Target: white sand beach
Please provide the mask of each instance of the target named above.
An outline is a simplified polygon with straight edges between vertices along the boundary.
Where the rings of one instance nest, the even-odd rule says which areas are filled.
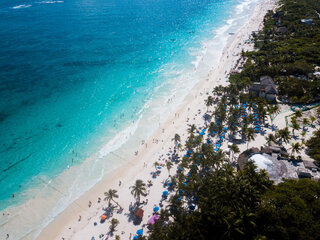
[[[165,163],[172,152],[174,145],[172,139],[177,132],[180,135],[182,144],[186,140],[187,134],[188,124],[194,124],[198,127],[204,126],[203,114],[207,109],[204,101],[216,85],[226,85],[228,76],[237,63],[242,51],[252,50],[253,46],[246,41],[253,31],[257,31],[261,29],[264,15],[269,10],[275,8],[276,4],[276,0],[267,0],[257,5],[250,17],[245,24],[237,33],[229,36],[228,41],[223,51],[218,65],[213,67],[211,72],[209,72],[207,78],[202,80],[196,85],[178,108],[169,117],[138,150],[138,155],[132,154],[132,159],[128,159],[125,164],[106,176],[97,184],[56,217],[40,234],[37,239],[74,239],[78,240],[85,239],[99,239],[99,235],[104,234],[103,239],[115,239],[115,235],[119,235],[121,239],[131,239],[138,229],[141,229],[143,224],[146,224],[148,220],[152,215],[154,205],[158,206],[164,189],[163,184],[169,175]],[[129,187],[132,186],[137,179],[142,179],[146,184],[150,179],[154,185],[147,189],[148,193],[146,197],[142,197],[141,202],[148,202],[140,206],[144,211],[144,216],[140,225],[134,225],[132,221],[129,221],[129,205],[135,203],[135,198],[131,195]],[[115,199],[124,210],[121,214],[114,211],[113,216],[105,221],[104,223],[100,223],[100,216],[104,213],[103,208],[107,208],[108,204],[104,199],[104,193],[110,189],[117,189],[119,198]],[[110,220],[113,218],[119,219],[119,223],[112,237],[105,234],[109,232]],[[155,179],[149,174],[155,170],[154,162],[162,163],[161,173]],[[265,142],[264,137],[257,138],[261,145]],[[175,170],[174,166],[170,171],[172,174]],[[246,144],[241,146],[241,150],[246,147]],[[97,202],[100,197],[101,201]],[[97,225],[93,225],[96,221]]]

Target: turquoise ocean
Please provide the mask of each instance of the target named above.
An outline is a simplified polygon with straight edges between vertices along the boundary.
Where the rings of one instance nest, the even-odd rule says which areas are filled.
[[[142,139],[146,139],[180,103],[194,85],[217,63],[230,32],[236,32],[245,22],[259,0],[85,0],[3,0],[0,4],[0,214],[0,238],[15,229],[13,239],[33,239],[55,216],[107,174],[127,161]],[[167,105],[167,100],[173,97],[175,101]],[[18,223],[12,219],[20,219]]]

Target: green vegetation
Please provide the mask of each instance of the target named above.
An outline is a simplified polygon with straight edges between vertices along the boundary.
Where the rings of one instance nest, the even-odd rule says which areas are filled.
[[[138,203],[140,203],[140,197],[142,196],[146,196],[146,185],[142,180],[138,179],[133,186],[132,186],[129,188],[133,190],[131,190],[131,194],[136,198]]]
[[[137,239],[163,240],[224,239],[260,240],[265,239],[320,239],[320,183],[308,179],[296,180],[287,180],[275,186],[265,171],[258,171],[251,161],[243,170],[237,172],[230,162],[239,151],[237,144],[230,146],[230,158],[222,150],[214,150],[214,145],[204,143],[204,138],[194,124],[188,130],[189,136],[184,146],[187,153],[179,162],[177,174],[170,177],[171,187],[168,206],[160,211],[160,219],[152,226],[148,237],[141,236]],[[264,124],[265,118],[268,114],[272,123],[279,110],[278,105],[268,104],[264,98],[256,97],[247,93],[250,84],[265,75],[271,76],[278,85],[280,97],[295,102],[305,103],[320,98],[320,81],[312,74],[320,63],[320,4],[314,0],[284,1],[276,13],[270,11],[265,18],[264,30],[254,36],[256,51],[242,54],[247,60],[242,72],[229,77],[230,86],[218,86],[213,91],[214,97],[208,96],[205,102],[208,109],[218,100],[210,119],[207,129],[211,135],[222,135],[226,126],[231,135],[240,133],[243,141],[253,141],[258,130],[251,128],[258,122]],[[292,118],[292,133],[303,128],[302,135],[304,139],[307,130],[305,126],[316,121],[316,117],[300,119],[303,113],[298,110]],[[290,128],[286,127],[264,137],[268,143],[289,143],[291,136]],[[308,153],[320,162],[320,129],[307,141]],[[291,157],[303,150],[301,143],[291,143]],[[312,17],[313,23],[309,25],[300,21]],[[177,144],[181,140],[176,136],[173,140]],[[316,114],[320,115],[320,107]],[[168,172],[172,166],[167,166]],[[257,113],[254,117],[253,112]]]
[[[254,164],[250,161],[244,171],[236,172],[227,164],[214,171],[210,170],[203,171],[201,179],[194,174],[189,186],[180,189],[170,200],[169,207],[161,212],[161,219],[153,226],[148,239],[154,240],[193,239],[308,239],[320,239],[318,228],[320,223],[320,201],[318,197],[320,193],[320,183],[305,179],[301,180],[288,180],[274,187],[264,171],[257,172]],[[195,203],[197,207],[193,212],[187,207],[191,203]],[[184,193],[180,194],[183,189]]]
[[[308,155],[309,155],[313,158],[320,164],[320,129],[313,133],[313,137],[312,137],[306,142],[306,146],[308,147],[307,151]]]
[[[318,15],[320,8],[319,2],[314,0],[287,0],[281,1],[282,5],[275,13],[271,11],[266,15],[264,22],[264,27],[262,31],[254,35],[255,47],[259,50],[250,52],[244,54],[248,59],[242,72],[232,77],[231,82],[235,79],[241,79],[241,85],[245,85],[252,81],[258,81],[261,76],[267,75],[273,78],[278,87],[279,94],[280,98],[288,100],[295,103],[305,103],[319,98],[320,94],[320,81],[314,74],[316,66],[320,66],[320,19]],[[313,19],[313,23],[310,25],[301,22],[301,19]]]
[[[107,199],[109,207],[111,205],[111,201],[113,201],[115,203],[121,208],[121,206],[113,199],[118,198],[119,198],[118,193],[117,195],[117,190],[113,189],[109,189],[107,193],[106,191],[104,194],[105,196],[104,200],[106,201]]]

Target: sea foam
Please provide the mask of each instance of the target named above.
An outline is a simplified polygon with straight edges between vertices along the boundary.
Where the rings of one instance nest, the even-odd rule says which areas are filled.
[[[12,9],[17,9],[28,8],[32,6],[33,5],[29,5],[23,4],[21,5],[20,5],[12,7]]]

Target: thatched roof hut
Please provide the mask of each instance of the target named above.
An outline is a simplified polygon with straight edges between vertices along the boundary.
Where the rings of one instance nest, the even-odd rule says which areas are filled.
[[[238,158],[237,162],[237,166],[238,170],[242,170],[245,166],[247,164],[248,160],[252,155],[260,152],[258,148],[251,148],[241,153]]]

